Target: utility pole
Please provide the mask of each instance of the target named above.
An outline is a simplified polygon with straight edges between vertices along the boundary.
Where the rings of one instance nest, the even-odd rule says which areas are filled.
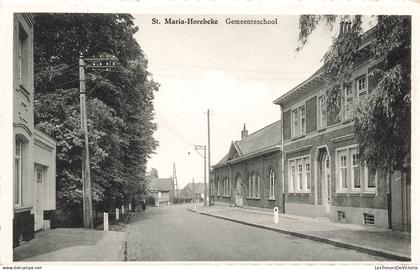
[[[210,111],[211,110],[207,109],[207,119],[208,137],[208,143],[207,147],[208,153],[208,169],[209,185],[210,187],[210,176],[211,168],[210,151]],[[206,182],[205,184],[204,191],[205,195],[205,199],[209,206],[211,205],[210,198],[210,196],[208,196],[207,187]]]
[[[207,199],[206,201],[207,195],[207,190],[206,185],[207,187],[206,175],[207,171],[206,166],[206,152],[207,154],[206,148],[208,147],[201,145],[195,145],[195,150],[203,157],[204,161],[204,206],[207,206]],[[203,151],[203,156],[199,151],[199,150]]]
[[[174,162],[173,164],[173,176],[174,186],[176,186],[176,192],[177,204],[178,202],[178,197],[179,199],[178,194],[179,196],[178,191],[178,186],[177,182],[176,167]]]
[[[84,135],[84,148],[82,152],[82,172],[83,194],[83,206],[84,228],[93,228],[92,203],[92,192],[91,187],[89,149],[86,108],[86,96],[85,73],[85,65],[84,61],[83,54],[80,54],[79,65],[80,91],[80,107],[81,129]]]
[[[106,55],[102,57],[96,58],[84,58],[82,53],[80,53],[79,64],[80,97],[80,107],[81,129],[84,135],[84,148],[82,151],[82,174],[83,196],[83,220],[85,228],[93,228],[92,201],[92,193],[90,171],[89,142],[87,123],[86,94],[85,68],[105,68],[107,72],[113,65],[115,68],[116,61],[116,57],[110,55]],[[86,65],[85,61],[91,63]]]

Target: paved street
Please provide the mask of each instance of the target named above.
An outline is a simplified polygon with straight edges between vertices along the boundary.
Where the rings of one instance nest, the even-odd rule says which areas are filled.
[[[134,220],[129,226],[127,260],[144,261],[304,261],[381,261],[385,259],[346,249],[336,247],[313,241],[236,223],[197,214],[187,211],[187,205],[169,206],[157,208],[153,207],[148,209]]]

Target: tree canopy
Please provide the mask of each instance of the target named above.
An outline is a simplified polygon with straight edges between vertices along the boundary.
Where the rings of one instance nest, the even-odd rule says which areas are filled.
[[[36,127],[46,132],[57,140],[57,208],[63,212],[70,209],[80,209],[82,202],[81,159],[84,138],[80,129],[79,80],[78,62],[80,53],[87,57],[92,57],[105,53],[117,56],[119,64],[109,71],[102,70],[86,69],[87,115],[88,121],[91,173],[94,205],[100,209],[109,209],[113,204],[128,200],[127,195],[146,192],[146,162],[157,146],[157,141],[152,137],[157,125],[153,121],[154,109],[153,105],[154,93],[159,87],[147,70],[147,60],[141,48],[134,38],[138,28],[134,25],[132,16],[127,14],[36,14],[34,31],[35,93],[35,119]]]
[[[351,26],[346,32],[333,38],[331,46],[324,56],[323,76],[327,83],[335,83],[339,86],[349,83],[353,71],[362,59],[370,59],[372,66],[368,73],[369,94],[364,98],[360,98],[355,102],[354,125],[354,131],[359,144],[361,161],[366,162],[369,167],[397,168],[401,170],[410,169],[411,128],[411,16],[376,16],[377,23],[372,30],[372,41],[368,45],[361,49],[365,36],[362,29],[363,16],[309,15],[302,15],[300,19],[299,26],[300,30],[298,51],[304,47],[313,31],[322,24],[329,26],[331,30],[337,22],[350,22]],[[339,109],[343,112],[342,100],[343,88],[334,86],[327,94],[327,104],[329,109]]]

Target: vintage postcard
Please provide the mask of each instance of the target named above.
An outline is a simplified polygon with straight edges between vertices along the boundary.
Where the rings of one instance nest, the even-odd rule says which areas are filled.
[[[297,1],[278,3],[259,1],[171,1],[156,3],[148,1],[57,1],[50,4],[1,2],[2,62],[2,106],[0,113],[2,130],[0,260],[5,269],[54,267],[66,264],[95,263],[105,267],[155,263],[165,266],[195,263],[228,265],[267,264],[283,267],[355,265],[372,269],[417,269],[419,261],[417,223],[415,137],[415,76],[418,45],[418,6],[415,2]]]

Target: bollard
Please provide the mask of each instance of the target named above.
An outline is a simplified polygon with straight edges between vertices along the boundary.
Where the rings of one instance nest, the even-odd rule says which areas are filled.
[[[168,203],[168,206],[170,206],[170,202],[168,201],[167,205]]]
[[[129,203],[128,208],[129,211],[131,211],[131,203]]]
[[[116,208],[116,219],[118,222],[119,218],[119,210],[120,209]]]
[[[277,224],[278,224],[279,220],[279,209],[278,207],[274,207],[274,223]]]
[[[124,206],[121,206],[121,213],[124,214]]]
[[[108,217],[108,213],[104,213],[103,217],[104,219],[104,224],[103,229],[104,231],[108,231],[109,229]]]

